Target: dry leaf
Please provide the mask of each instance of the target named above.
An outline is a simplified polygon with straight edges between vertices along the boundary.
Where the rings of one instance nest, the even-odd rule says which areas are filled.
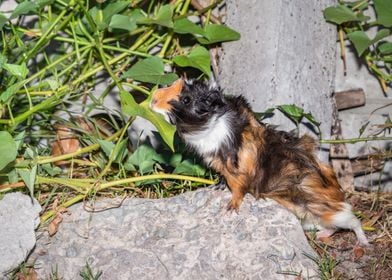
[[[365,251],[361,246],[357,245],[356,245],[353,250],[354,256],[354,261],[359,260],[365,253]]]
[[[53,236],[58,230],[60,224],[63,220],[63,215],[59,212],[58,212],[55,217],[48,226],[48,232],[50,236]]]
[[[80,148],[80,144],[78,139],[70,129],[63,125],[59,125],[57,126],[56,135],[56,140],[52,144],[52,155],[54,156],[58,156],[75,152]],[[67,163],[63,161],[59,161],[54,163],[57,165],[62,165]]]
[[[26,272],[21,272],[17,273],[17,276],[19,280],[38,280],[38,276],[36,272],[33,268],[28,268]]]

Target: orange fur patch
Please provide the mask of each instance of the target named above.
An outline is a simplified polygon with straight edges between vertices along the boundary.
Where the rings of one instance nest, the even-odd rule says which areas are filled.
[[[153,96],[151,104],[154,109],[159,110],[169,111],[171,110],[171,106],[169,102],[174,100],[178,101],[184,84],[184,80],[180,79],[175,82],[169,87],[156,90]]]

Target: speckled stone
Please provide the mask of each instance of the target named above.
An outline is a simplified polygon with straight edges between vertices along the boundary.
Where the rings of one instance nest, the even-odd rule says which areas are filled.
[[[6,194],[0,201],[0,279],[6,279],[6,274],[11,270],[15,268],[24,261],[36,243],[35,229],[39,224],[39,215],[41,208],[38,202],[30,197],[21,193],[20,192]]]
[[[317,275],[316,267],[312,261],[303,255],[303,251],[315,256],[305,237],[299,222],[291,213],[272,200],[256,200],[247,194],[239,213],[226,211],[226,207],[231,195],[229,191],[217,191],[210,189],[202,189],[192,192],[188,192],[173,198],[155,200],[134,198],[129,198],[118,208],[96,213],[86,212],[81,204],[71,207],[69,216],[65,217],[56,236],[50,237],[44,232],[37,243],[36,250],[29,259],[36,262],[37,271],[41,277],[47,277],[55,267],[64,279],[76,279],[88,260],[94,270],[103,272],[101,279],[277,279],[293,279],[293,276],[282,273],[287,271],[300,273],[304,277]],[[97,203],[97,208],[114,203],[106,199]]]

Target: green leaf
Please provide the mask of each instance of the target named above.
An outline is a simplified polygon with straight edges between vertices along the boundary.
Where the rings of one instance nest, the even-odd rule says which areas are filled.
[[[377,17],[377,22],[382,25],[386,27],[391,27],[392,25],[392,4],[391,0],[374,0],[374,6],[376,11]]]
[[[370,40],[370,39],[364,31],[354,31],[354,32],[347,34],[347,36],[351,42],[352,42],[358,54],[358,56],[361,56],[370,45],[372,44],[372,40]]]
[[[151,172],[154,170],[154,166],[156,162],[162,162],[162,156],[157,153],[151,146],[144,144],[140,146],[139,146],[128,159],[124,165],[125,170],[134,171],[138,169],[142,173],[146,173]]]
[[[240,34],[234,30],[228,27],[223,25],[214,24],[210,24],[206,26],[204,37],[197,38],[198,41],[202,44],[211,44],[221,42],[239,40],[240,38]]]
[[[156,16],[149,18],[140,19],[139,18],[138,23],[147,24],[154,24],[164,26],[169,28],[173,28],[173,23],[172,19],[173,15],[173,6],[169,4],[160,7]]]
[[[206,169],[202,166],[188,159],[187,159],[178,164],[173,172],[173,173],[180,174],[198,176],[202,176],[206,173]]]
[[[34,193],[34,186],[36,178],[37,172],[37,165],[34,165],[31,169],[19,168],[17,170],[18,173],[28,188],[30,192],[30,196],[33,197]]]
[[[108,141],[101,139],[97,139],[97,140],[106,156],[109,157],[110,157],[115,145],[113,142]]]
[[[90,12],[88,12],[94,21],[99,30],[103,30],[107,28],[109,25],[113,16],[124,10],[129,4],[129,2],[127,1],[114,1],[105,5],[104,9],[100,10],[98,6],[95,6],[88,11]]]
[[[268,117],[272,117],[274,114],[274,112],[275,108],[268,108],[266,111],[262,112],[256,112],[253,114],[257,117],[255,118],[262,120]]]
[[[112,16],[109,26],[110,29],[119,29],[126,30],[130,32],[136,29],[137,28],[136,19],[134,18],[135,17],[116,14]]]
[[[5,168],[8,164],[16,159],[17,155],[17,146],[14,139],[12,137],[7,131],[0,131],[0,144],[1,142],[0,149],[0,171]]]
[[[201,46],[198,46],[191,50],[191,51],[188,55],[184,56],[185,55],[181,55],[174,57],[173,62],[181,67],[192,67],[198,69],[204,73],[209,76],[211,75],[210,63],[210,56],[209,51],[205,48]]]
[[[16,138],[14,138],[17,150],[19,150],[22,146],[24,142],[25,134],[26,131],[24,129],[23,131],[19,133],[19,134],[14,137]]]
[[[52,177],[56,176],[57,175],[61,174],[62,171],[61,168],[60,168],[56,166],[52,166],[52,165],[48,163],[46,164],[41,165],[41,166],[46,173]]]
[[[39,6],[34,2],[30,1],[25,1],[20,3],[19,3],[12,13],[10,18],[12,19],[17,17],[21,15],[26,15],[32,12],[37,12]]]
[[[23,79],[24,78],[27,76],[28,72],[28,70],[26,64],[24,63],[20,65],[4,63],[3,68],[11,74],[11,75],[16,76]]]
[[[147,58],[139,61],[123,74],[122,78],[131,78],[138,81],[156,84],[170,84],[177,80],[178,76],[174,73],[166,74],[164,72],[164,64],[162,59],[158,57],[154,56],[154,57]]]
[[[128,138],[124,138],[117,147],[118,148],[113,151],[115,151],[114,158],[113,162],[120,163],[121,163],[127,154],[128,150],[127,151]]]
[[[375,43],[389,36],[390,34],[390,30],[386,29],[382,29],[378,31],[376,35],[372,40],[372,43]]]
[[[162,138],[169,147],[174,150],[173,142],[174,142],[175,127],[166,122],[164,118],[160,114],[153,112],[149,109],[149,103],[152,95],[147,99],[140,104],[137,104],[133,98],[132,95],[126,92],[122,91],[120,94],[121,102],[121,106],[122,112],[131,116],[139,116],[151,122],[158,130]]]
[[[205,34],[203,29],[199,26],[194,23],[188,19],[186,18],[182,18],[184,19],[181,19],[174,21],[173,31],[176,33],[181,34],[188,34],[199,35],[203,35]]]
[[[8,21],[8,19],[4,14],[0,12],[0,31]]]
[[[349,8],[344,5],[339,5],[335,6],[326,8],[323,12],[324,14],[324,18],[328,21],[337,24],[341,24],[346,22],[359,21],[359,20],[355,13]]]
[[[277,108],[289,117],[293,119],[296,123],[299,123],[304,114],[304,110],[301,108],[293,104],[291,105],[281,105],[277,107]]]
[[[8,101],[10,97],[11,97],[19,90],[20,86],[19,84],[14,84],[6,89],[6,91],[2,92],[0,95],[0,102],[2,102],[4,103]]]
[[[392,43],[390,42],[387,42],[380,44],[378,47],[379,52],[384,55],[391,54],[392,52]]]

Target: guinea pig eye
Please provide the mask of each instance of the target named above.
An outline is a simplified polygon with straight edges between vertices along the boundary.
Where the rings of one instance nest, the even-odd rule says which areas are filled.
[[[182,98],[182,102],[184,105],[188,105],[191,101],[191,98],[188,96],[184,96],[186,97]]]

